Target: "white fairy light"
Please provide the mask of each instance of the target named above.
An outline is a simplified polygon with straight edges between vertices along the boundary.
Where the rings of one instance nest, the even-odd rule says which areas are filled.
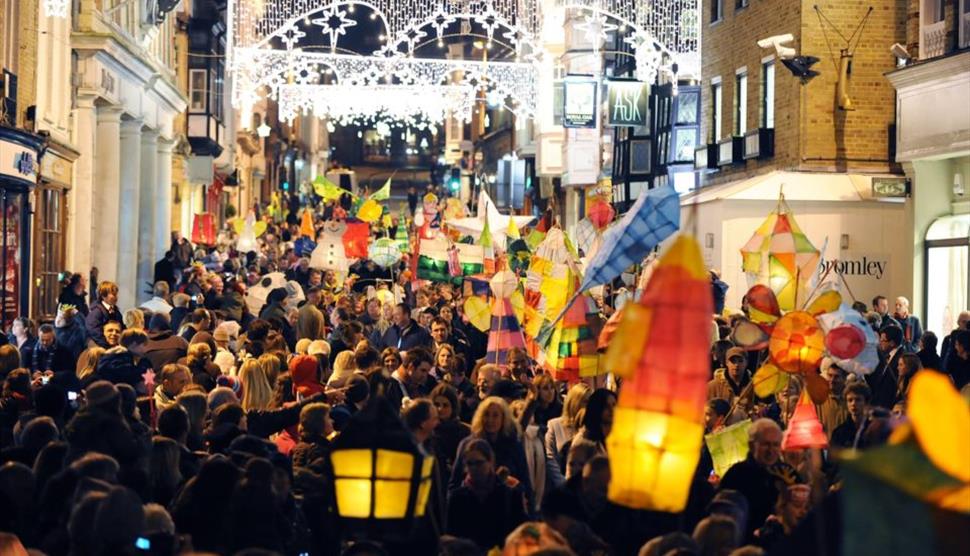
[[[322,18],[317,18],[310,20],[313,25],[320,26],[325,34],[328,35],[331,48],[336,48],[338,37],[342,35],[346,35],[347,28],[358,25],[356,21],[347,17],[347,10],[339,9],[338,4],[333,4],[324,14]]]
[[[51,17],[66,18],[69,2],[69,0],[44,0],[44,9],[46,16]]]

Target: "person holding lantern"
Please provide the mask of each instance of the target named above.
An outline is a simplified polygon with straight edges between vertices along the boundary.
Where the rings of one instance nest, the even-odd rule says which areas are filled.
[[[749,450],[747,458],[731,466],[719,483],[719,490],[731,489],[738,491],[747,498],[749,505],[749,518],[746,536],[751,540],[756,529],[761,526],[775,509],[780,489],[779,484],[786,485],[795,483],[795,470],[781,460],[782,431],[777,423],[769,419],[758,419],[749,428]]]

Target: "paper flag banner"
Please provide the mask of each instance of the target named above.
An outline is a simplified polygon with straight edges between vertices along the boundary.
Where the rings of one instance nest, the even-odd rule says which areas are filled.
[[[379,201],[384,201],[390,199],[392,178],[390,176],[382,187],[369,196],[368,200]]]
[[[484,251],[480,245],[454,244],[458,251],[458,262],[461,272],[460,276],[452,276],[449,271],[448,258],[449,245],[447,240],[439,236],[432,239],[421,239],[417,264],[417,274],[419,279],[458,284],[462,283],[462,277],[482,273],[484,266]]]
[[[633,206],[620,221],[604,232],[602,240],[602,246],[590,260],[580,290],[585,291],[592,287],[609,282],[619,276],[630,266],[643,260],[654,247],[679,229],[680,225],[680,211],[679,196],[673,188],[666,186],[650,190],[645,194],[641,194]]]

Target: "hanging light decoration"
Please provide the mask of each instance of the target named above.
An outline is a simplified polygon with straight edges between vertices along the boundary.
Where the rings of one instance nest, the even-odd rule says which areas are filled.
[[[822,425],[819,420],[814,406],[806,389],[802,393],[782,439],[782,449],[787,451],[812,448],[819,449],[828,448],[828,441]]]
[[[46,16],[51,17],[66,18],[69,5],[69,0],[44,0],[44,9]]]

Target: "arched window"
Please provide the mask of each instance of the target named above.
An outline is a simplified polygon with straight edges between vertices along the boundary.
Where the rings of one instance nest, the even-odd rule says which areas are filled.
[[[926,308],[926,319],[925,328],[941,335],[947,334],[955,328],[957,316],[962,311],[968,309],[970,298],[970,220],[970,213],[939,217],[928,228],[925,239],[924,276]]]

